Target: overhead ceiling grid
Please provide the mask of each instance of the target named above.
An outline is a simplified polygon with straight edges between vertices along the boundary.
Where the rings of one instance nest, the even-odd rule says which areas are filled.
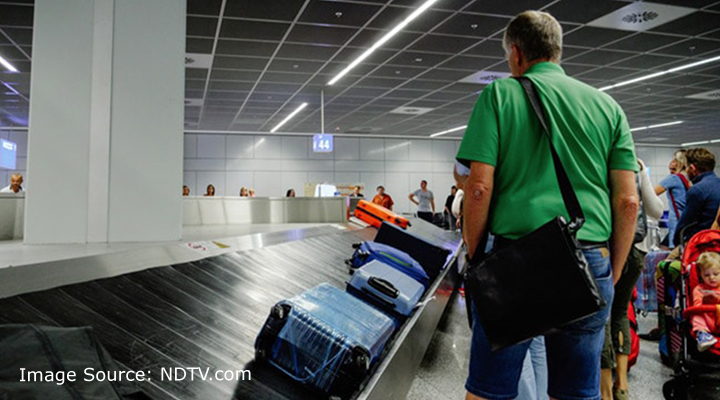
[[[439,0],[334,84],[328,83],[390,30],[424,4],[426,0],[294,0],[272,1],[240,0],[188,0],[185,97],[185,127],[190,130],[269,132],[305,102],[307,106],[281,127],[280,132],[321,132],[321,90],[324,94],[324,131],[331,132],[385,135],[428,136],[466,124],[478,95],[487,84],[509,72],[501,45],[503,29],[514,15],[528,8],[548,11],[560,21],[565,33],[562,65],[568,74],[598,88],[603,88],[622,105],[633,128],[679,121],[683,123],[661,128],[635,130],[635,140],[671,144],[720,138],[720,60],[673,72],[659,73],[720,56],[720,0],[655,0],[651,2],[578,0]],[[27,119],[32,29],[32,0],[0,0],[0,55],[18,67],[19,73],[0,72],[0,82],[17,90],[18,95],[0,86],[0,118]],[[658,76],[629,84],[623,82],[651,74]],[[462,129],[447,133],[447,137],[463,135]]]

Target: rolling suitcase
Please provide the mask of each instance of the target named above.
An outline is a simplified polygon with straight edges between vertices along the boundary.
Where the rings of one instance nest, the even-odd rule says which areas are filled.
[[[424,292],[425,288],[413,278],[382,262],[375,260],[358,269],[347,284],[347,292],[381,309],[399,321],[411,315],[415,307],[419,302]]]
[[[450,254],[449,250],[434,245],[412,233],[387,223],[383,223],[376,236],[375,242],[385,244],[393,247],[406,253],[419,262],[429,277],[431,282],[435,280],[442,270]]]
[[[410,224],[407,218],[401,216],[379,205],[366,200],[360,200],[357,205],[354,212],[355,217],[363,221],[376,228],[380,228],[383,221],[394,224],[403,228],[407,228]]]
[[[282,301],[274,306],[255,342],[256,360],[262,362],[266,361],[296,381],[326,395],[346,398],[352,394],[367,374],[373,364],[377,362],[384,348],[394,331],[395,323],[390,317],[359,299],[329,284],[322,284],[290,299]]]
[[[429,285],[429,277],[420,264],[406,253],[384,244],[366,241],[358,244],[354,244],[355,251],[351,259],[346,260],[346,264],[353,269],[357,269],[374,260],[378,260],[395,268],[403,272],[422,284],[426,289]]]
[[[635,306],[638,311],[644,313],[658,311],[658,306],[656,284],[655,278],[658,264],[668,256],[670,252],[663,250],[651,251],[646,255],[644,268],[636,285],[638,295],[635,301]]]

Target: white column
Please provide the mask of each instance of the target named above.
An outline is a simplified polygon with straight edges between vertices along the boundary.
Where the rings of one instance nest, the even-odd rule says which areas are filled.
[[[180,190],[182,183],[183,107],[185,25],[186,0],[35,0],[35,15],[27,185],[26,211],[25,244],[177,240],[181,237],[182,209]]]
[[[28,158],[25,233],[25,243],[78,243],[87,241],[88,176],[91,93],[93,30],[93,0],[37,0],[34,7],[33,60],[31,79],[30,129],[28,135]]]

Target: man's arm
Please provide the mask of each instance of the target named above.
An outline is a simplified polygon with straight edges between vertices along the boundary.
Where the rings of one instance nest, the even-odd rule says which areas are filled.
[[[431,197],[431,201],[430,199],[433,215],[434,215],[436,210],[434,200],[434,196],[432,199]]]
[[[494,173],[495,167],[491,165],[478,162],[472,162],[471,167],[470,174],[465,183],[465,195],[463,199],[463,209],[462,214],[464,219],[463,234],[468,250],[468,254],[471,259],[474,255],[475,251],[483,251],[477,248],[487,226],[488,216],[494,181]]]
[[[629,170],[610,170],[610,177],[611,202],[612,214],[612,234],[610,242],[611,248],[611,263],[614,283],[617,283],[620,277],[628,255],[632,246],[637,223],[637,216],[639,208],[639,201],[634,172]]]
[[[418,201],[415,200],[414,197],[415,196],[414,193],[410,193],[408,197],[410,201],[416,205],[419,205]]]
[[[692,188],[687,192],[685,208],[677,224],[673,242],[678,246],[682,241],[681,233],[684,228],[696,220],[697,216],[700,212],[702,203],[702,199],[699,191]]]

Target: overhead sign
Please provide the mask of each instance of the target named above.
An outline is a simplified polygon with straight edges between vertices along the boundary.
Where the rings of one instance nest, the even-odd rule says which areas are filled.
[[[10,169],[12,170],[16,169],[17,148],[17,144],[13,142],[4,139],[0,139],[0,168]]]
[[[313,137],[313,152],[333,152],[333,134],[315,134]]]

